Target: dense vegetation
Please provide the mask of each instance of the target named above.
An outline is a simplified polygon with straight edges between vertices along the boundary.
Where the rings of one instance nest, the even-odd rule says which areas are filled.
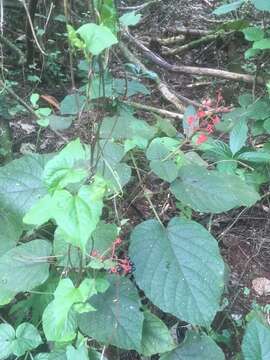
[[[234,265],[227,254],[224,238],[245,212],[269,213],[270,135],[270,14],[270,0],[203,1],[209,20],[202,20],[200,29],[176,24],[159,34],[155,32],[147,39],[157,13],[162,17],[165,10],[182,6],[192,13],[192,6],[183,2],[91,0],[61,1],[15,0],[0,7],[1,42],[0,148],[0,359],[69,360],[107,359],[216,360],[229,359],[270,360],[270,333],[268,297],[270,291],[269,268],[251,273],[248,284],[240,285],[250,263],[264,248],[267,253],[267,241],[256,243],[256,254],[247,257],[237,281],[237,288],[233,286]],[[167,72],[175,75],[192,77],[191,89],[204,87],[203,91],[192,98],[177,93],[166,76]],[[209,54],[213,45],[220,49],[222,61],[219,69],[211,66],[214,55]],[[247,301],[239,318],[232,310],[240,295]],[[195,66],[196,61],[209,51],[206,64]],[[235,50],[232,58],[224,54],[233,45]],[[246,237],[244,224],[241,236]],[[194,63],[185,63],[190,57]]]

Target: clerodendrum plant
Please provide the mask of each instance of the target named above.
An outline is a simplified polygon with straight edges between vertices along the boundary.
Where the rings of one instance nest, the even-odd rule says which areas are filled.
[[[0,226],[0,279],[1,283],[0,306],[12,304],[10,313],[19,315],[14,327],[7,323],[0,324],[0,359],[6,359],[11,356],[32,358],[36,360],[53,359],[81,360],[106,358],[97,351],[112,345],[120,349],[133,350],[144,356],[161,354],[161,360],[189,359],[224,359],[224,354],[208,334],[214,317],[219,310],[224,286],[224,264],[219,252],[217,241],[201,224],[186,218],[177,216],[164,225],[155,210],[155,216],[137,225],[131,232],[130,237],[121,233],[121,227],[127,221],[118,217],[116,225],[108,214],[113,213],[118,198],[124,196],[124,186],[132,182],[130,160],[136,165],[136,156],[138,149],[144,153],[151,173],[168,184],[171,192],[180,203],[195,211],[214,214],[223,212],[239,206],[252,206],[259,198],[259,194],[235,174],[221,173],[214,169],[208,171],[208,165],[197,152],[205,139],[200,135],[193,140],[192,122],[196,120],[191,108],[186,112],[183,124],[185,135],[181,134],[170,124],[161,118],[153,127],[134,116],[132,110],[121,107],[115,116],[106,116],[97,128],[95,147],[85,144],[78,139],[71,141],[58,154],[40,155],[26,155],[0,168],[0,203],[1,207]],[[85,52],[87,58],[97,55],[117,42],[114,33],[105,25],[87,24],[76,30],[69,28],[70,41]],[[153,306],[189,324],[185,340],[181,345],[176,344],[164,322],[156,314]],[[143,291],[147,300],[142,304],[142,296],[138,289]],[[125,17],[125,21],[135,20],[131,15]],[[184,152],[184,147],[188,142],[190,150]]]

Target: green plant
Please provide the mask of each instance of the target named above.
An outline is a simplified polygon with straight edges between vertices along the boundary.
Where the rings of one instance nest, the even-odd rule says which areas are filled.
[[[141,77],[152,78],[156,75],[129,65],[133,73],[125,79],[114,76],[108,67],[107,56],[112,46],[118,43],[117,34],[121,26],[133,26],[140,20],[140,15],[133,12],[124,15],[118,20],[113,0],[93,1],[98,23],[87,23],[77,29],[68,25],[68,37],[75,56],[84,56],[78,63],[78,69],[85,78],[79,90],[66,96],[60,104],[59,116],[52,114],[51,109],[38,107],[39,95],[34,92],[30,99],[40,126],[50,126],[56,130],[67,128],[77,115],[102,108],[102,117],[97,120],[91,118],[89,129],[92,141],[89,145],[78,138],[70,141],[57,153],[28,155],[12,161],[0,168],[0,262],[0,305],[8,309],[7,318],[0,326],[0,359],[6,359],[13,355],[19,358],[41,360],[105,359],[106,349],[112,347],[135,351],[144,356],[159,354],[161,360],[188,359],[226,359],[218,343],[229,341],[230,335],[215,333],[212,325],[217,313],[223,310],[222,299],[226,282],[226,270],[217,241],[210,232],[198,222],[198,215],[205,214],[211,219],[215,215],[240,207],[252,207],[260,198],[261,185],[269,182],[269,142],[258,137],[269,133],[269,99],[258,99],[255,103],[249,93],[239,97],[239,107],[231,111],[226,107],[220,91],[214,100],[206,99],[198,110],[191,106],[187,107],[181,123],[172,124],[167,120],[157,116],[147,122],[139,117],[133,108],[125,103],[125,99],[135,94],[149,95],[149,90],[139,81]],[[270,330],[261,317],[254,317],[248,324],[241,349],[246,359],[268,359]],[[122,201],[130,200],[130,189],[141,188],[139,195],[144,198],[152,214],[143,219],[126,219],[120,206]],[[165,220],[152,198],[152,189],[147,189],[143,179],[150,177],[172,202],[173,213]],[[178,345],[162,317],[164,313],[188,323],[184,341]],[[233,11],[244,2],[239,1],[229,6]],[[224,138],[215,139],[218,131]]]

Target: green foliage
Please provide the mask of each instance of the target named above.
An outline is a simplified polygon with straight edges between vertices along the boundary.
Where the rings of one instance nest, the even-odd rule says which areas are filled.
[[[219,347],[215,343],[211,338],[205,335],[199,335],[197,332],[189,331],[186,336],[185,341],[177,348],[171,352],[162,356],[161,355],[161,360],[184,360],[188,359],[197,360],[223,360],[225,359],[224,355]]]
[[[243,353],[245,360],[255,360],[259,359],[264,360],[268,359],[270,355],[270,330],[269,326],[264,325],[258,318],[254,318],[247,326],[243,341],[242,347]]]
[[[223,275],[224,267],[215,239],[198,223],[174,217],[169,223],[167,229],[163,228],[156,220],[148,220],[138,225],[132,232],[131,239],[130,255],[136,265],[135,278],[138,284],[153,303],[165,311],[195,325],[209,326],[219,307],[219,303],[223,288]]]
[[[39,346],[43,342],[38,331],[32,324],[28,323],[23,323],[19,325],[15,331],[13,327],[9,324],[0,324],[0,359],[6,359],[12,354],[18,357],[22,356],[28,351],[34,349]]]

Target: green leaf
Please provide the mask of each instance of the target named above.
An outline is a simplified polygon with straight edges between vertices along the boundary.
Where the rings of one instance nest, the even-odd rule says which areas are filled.
[[[113,345],[128,350],[134,349],[140,351],[141,346],[143,322],[143,314],[140,310],[140,303],[138,294],[135,287],[128,278],[116,276],[111,276],[109,277],[111,285],[105,293],[94,296],[89,302],[95,307],[96,311],[85,314],[79,315],[79,327],[82,332],[100,342]]]
[[[263,39],[264,37],[264,32],[261,28],[257,27],[253,26],[255,27],[248,27],[241,31],[245,34],[244,35],[246,40],[251,41],[258,41]]]
[[[270,161],[270,152],[268,151],[260,150],[262,151],[253,151],[241,153],[237,158],[240,160],[245,161],[257,163],[269,163]]]
[[[71,94],[73,95],[68,95],[64,98],[60,104],[60,109],[61,115],[76,115],[81,111],[83,107],[86,102],[86,97],[79,94]]]
[[[219,308],[219,303],[223,288],[223,279],[224,265],[215,239],[199,224],[189,220],[174,218],[169,223],[167,229],[163,228],[157,220],[148,220],[136,226],[131,235],[131,244],[129,254],[136,267],[134,275],[138,285],[152,302],[162,310],[194,325],[209,326]]]
[[[12,342],[15,338],[15,331],[11,325],[2,323],[1,325],[0,323],[0,359],[7,359],[12,353]]]
[[[233,156],[234,155],[245,145],[247,139],[248,133],[248,128],[247,123],[245,119],[240,119],[233,128],[230,133],[230,148],[232,152]]]
[[[174,160],[177,154],[179,155],[180,151],[179,149],[177,153],[175,152],[181,143],[177,140],[166,137],[162,138],[156,138],[152,141],[147,150],[146,155],[150,163],[150,167],[157,176],[166,181],[171,182],[175,180],[177,176],[179,167]]]
[[[270,49],[270,38],[267,38],[254,42],[253,47],[253,49],[258,49],[263,50]]]
[[[270,357],[270,328],[264,325],[255,317],[248,325],[243,339],[242,347],[244,358],[246,360],[268,360]]]
[[[37,105],[37,101],[38,102],[40,97],[39,94],[35,93],[33,93],[32,95],[31,93],[30,100],[31,104],[35,107]]]
[[[270,4],[268,0],[251,0],[251,1],[258,10],[265,11],[270,11]]]
[[[177,348],[171,352],[162,356],[161,356],[160,360],[189,360],[187,359],[194,360],[225,360],[225,356],[221,350],[212,339],[204,334],[200,335],[197,332],[189,331],[186,336],[184,342]]]
[[[0,230],[1,228],[0,237],[0,257],[9,250],[16,246],[17,243],[22,233],[23,229],[22,223],[18,217],[10,213],[4,211],[0,213]]]
[[[48,341],[54,341],[61,342],[70,341],[74,339],[76,335],[77,322],[76,319],[76,314],[72,307],[75,304],[85,303],[89,297],[97,293],[95,287],[95,279],[84,279],[78,288],[75,288],[71,280],[69,278],[60,280],[60,281],[54,293],[54,299],[46,308],[42,316],[43,330]],[[87,311],[90,311],[89,306]]]
[[[36,202],[40,198],[45,195],[47,191],[42,180],[43,169],[46,161],[46,157],[39,155],[28,155],[16,160],[14,160],[0,168],[0,206],[3,211],[12,213],[19,218],[23,216]]]
[[[261,53],[261,50],[257,49],[250,48],[250,50],[249,48],[246,52],[245,50],[244,57],[245,55],[245,60],[248,60],[252,58],[257,56],[257,55]]]
[[[89,356],[90,360],[100,360],[101,358],[101,353],[100,353],[97,351],[93,349],[89,349]],[[103,360],[107,360],[107,359],[104,355]]]
[[[142,338],[141,353],[145,356],[150,356],[155,354],[162,353],[170,351],[176,347],[176,346],[167,327],[158,317],[154,315],[149,311],[144,311],[144,318]]]
[[[77,349],[75,349],[72,345],[68,345],[66,349],[66,354],[67,360],[89,360],[87,347],[83,344]]]
[[[237,0],[239,1],[232,2],[232,3],[219,6],[218,8],[213,11],[213,14],[217,15],[221,15],[226,14],[233,11],[237,10],[244,2],[244,0]]]
[[[246,185],[244,181],[239,176],[221,173],[214,171],[209,171],[202,167],[192,165],[192,166],[187,165],[182,167],[179,171],[179,178],[174,181],[171,185],[171,190],[178,200],[193,208],[196,211],[208,213],[219,213],[227,211],[236,207],[245,206],[249,207],[256,203],[260,198],[259,194],[250,186]]]
[[[7,324],[0,324],[0,359],[5,359],[13,354],[19,357],[24,355],[28,351],[34,349],[39,346],[42,342],[41,338],[38,331],[32,324],[28,323],[23,323],[17,328],[16,333],[11,325]]]
[[[64,189],[67,185],[81,182],[86,178],[88,174],[87,167],[87,161],[89,158],[89,153],[85,147],[81,144],[80,139],[77,139],[72,141],[67,145],[52,159],[46,164],[43,175],[44,180],[47,185],[51,191],[58,189]]]
[[[93,249],[97,251],[101,254],[105,253],[107,250],[111,248],[113,241],[117,238],[118,232],[117,226],[114,224],[106,224],[106,223],[102,221],[100,222],[99,222],[95,230],[92,235],[93,243]]]
[[[86,46],[87,51],[93,55],[98,55],[104,50],[110,47],[118,42],[117,38],[115,36],[109,28],[105,26],[101,25],[97,25],[93,23],[89,23],[81,26],[77,31],[77,32],[84,41]]]
[[[268,134],[270,134],[270,118],[269,118],[265,120],[263,124],[263,128],[265,129]]]
[[[71,125],[74,119],[74,117],[70,116],[64,116],[50,115],[48,118],[50,128],[55,131],[62,131],[68,129]]]
[[[142,15],[136,12],[137,11],[133,11],[131,12],[125,13],[125,14],[121,16],[119,20],[122,25],[125,26],[134,26],[138,24],[140,22]]]
[[[67,360],[66,354],[65,350],[58,350],[48,353],[43,353],[37,354],[34,358],[34,360]]]
[[[158,129],[159,130],[167,136],[173,138],[171,137],[175,137],[177,135],[177,131],[176,129],[169,120],[159,117],[161,116],[156,115],[157,122],[156,126]]]
[[[257,101],[250,105],[247,109],[247,117],[256,120],[261,120],[270,117],[270,105],[269,101],[265,100],[257,100]]]
[[[34,240],[18,246],[10,250],[0,258],[0,277],[1,287],[10,291],[18,293],[24,291],[29,291],[45,282],[49,275],[49,266],[47,257],[51,255],[51,246],[49,242],[44,240]]]
[[[66,235],[66,241],[75,246],[80,247],[82,251],[85,251],[87,243],[92,233],[95,229],[100,219],[103,207],[103,198],[105,191],[104,181],[97,180],[90,185],[85,185],[81,187],[77,195],[72,195],[64,189],[56,192],[53,197],[54,205],[52,216],[58,225]]]
[[[199,127],[199,121],[196,115],[197,113],[197,111],[195,107],[191,105],[189,105],[186,109],[184,114],[183,121],[183,126],[184,132],[189,138],[195,132],[195,128],[198,127]],[[188,122],[188,118],[192,116],[193,118],[194,116],[194,121],[192,125],[192,127]]]
[[[18,356],[22,356],[28,351],[34,349],[39,346],[42,342],[42,340],[38,331],[35,326],[29,323],[21,323],[16,330],[16,338],[12,343],[12,351],[14,355]]]

